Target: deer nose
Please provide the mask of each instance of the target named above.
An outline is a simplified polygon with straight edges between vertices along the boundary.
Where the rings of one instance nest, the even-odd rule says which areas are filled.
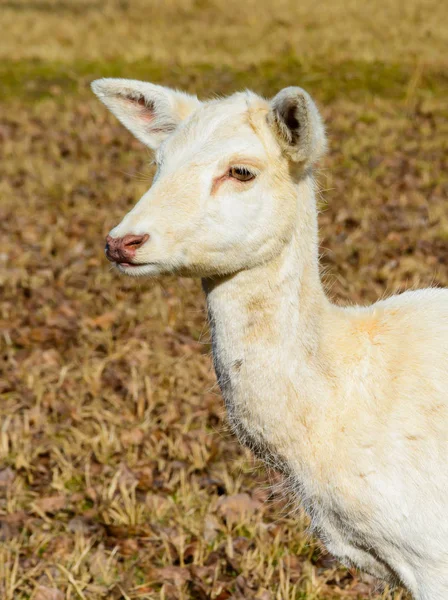
[[[109,261],[121,263],[130,262],[135,255],[136,250],[143,246],[143,245],[149,238],[149,234],[139,235],[129,234],[120,238],[114,238],[109,235],[106,239],[105,253]]]

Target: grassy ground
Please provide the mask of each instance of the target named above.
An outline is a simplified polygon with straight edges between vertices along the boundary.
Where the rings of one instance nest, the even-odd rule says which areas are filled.
[[[140,77],[208,94],[227,93],[246,86],[268,95],[289,84],[302,84],[314,94],[326,117],[331,149],[318,174],[322,190],[321,237],[325,277],[330,293],[337,302],[366,302],[397,289],[433,284],[448,285],[447,124],[446,30],[440,2],[320,2],[283,0],[277,3],[196,0],[175,2],[16,1],[0,0],[3,33],[0,43],[0,346],[0,597],[5,600],[122,599],[210,599],[309,600],[344,598],[405,599],[401,591],[391,592],[337,565],[306,532],[306,519],[282,497],[280,481],[245,453],[229,434],[211,366],[209,339],[199,282],[181,279],[141,282],[117,277],[103,258],[103,237],[150,184],[149,155],[89,93],[87,83],[101,74]]]

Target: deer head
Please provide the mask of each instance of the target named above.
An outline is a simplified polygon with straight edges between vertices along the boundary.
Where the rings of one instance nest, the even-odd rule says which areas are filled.
[[[123,79],[100,79],[92,84],[93,91],[127,128],[141,141],[155,152],[156,173],[151,187],[116,227],[112,229],[107,239],[106,254],[121,272],[134,276],[173,273],[191,276],[210,277],[228,274],[253,267],[273,258],[291,238],[301,211],[300,197],[297,192],[297,182],[308,174],[312,166],[325,150],[325,133],[318,110],[309,95],[299,87],[285,88],[269,102],[251,92],[238,93],[226,98],[202,102],[194,96],[149,83]]]

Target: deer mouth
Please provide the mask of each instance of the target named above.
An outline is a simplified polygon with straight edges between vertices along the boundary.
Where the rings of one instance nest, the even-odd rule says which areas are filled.
[[[125,262],[116,262],[115,267],[122,273],[127,275],[136,276],[152,275],[153,276],[159,274],[160,268],[158,264],[154,262],[137,263]]]
[[[152,263],[139,263],[121,262],[116,262],[117,266],[127,267],[131,267],[131,268],[135,267],[144,266]]]

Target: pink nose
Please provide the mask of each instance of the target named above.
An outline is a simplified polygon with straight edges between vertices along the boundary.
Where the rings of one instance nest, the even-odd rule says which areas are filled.
[[[129,234],[120,238],[112,238],[111,236],[107,236],[105,250],[106,256],[110,261],[120,263],[130,262],[135,255],[136,250],[140,248],[149,238],[149,234],[139,235]]]

